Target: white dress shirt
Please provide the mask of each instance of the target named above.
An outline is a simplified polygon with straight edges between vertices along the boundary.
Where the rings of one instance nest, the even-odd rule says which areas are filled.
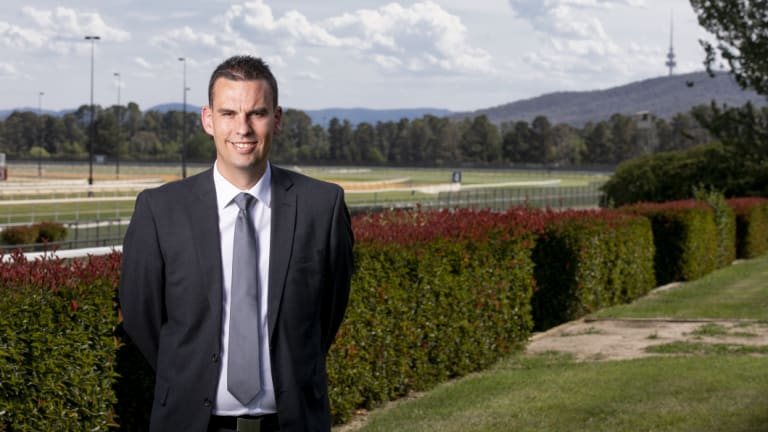
[[[225,179],[214,164],[213,176],[216,192],[220,234],[223,284],[222,303],[222,343],[220,361],[220,371],[214,414],[224,416],[257,415],[277,412],[270,363],[267,322],[268,286],[268,275],[270,251],[271,203],[271,172],[269,164],[260,181],[250,190],[242,191]],[[233,200],[240,192],[247,192],[257,198],[250,214],[258,237],[258,261],[260,296],[260,311],[258,323],[254,323],[254,331],[260,330],[260,345],[262,389],[256,397],[247,405],[241,404],[227,389],[228,346],[234,234],[236,220],[239,210]]]

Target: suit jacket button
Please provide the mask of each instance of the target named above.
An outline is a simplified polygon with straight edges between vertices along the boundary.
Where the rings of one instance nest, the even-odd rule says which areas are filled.
[[[205,407],[210,407],[212,403],[212,401],[210,399],[206,398],[205,400],[204,398],[204,403],[203,403]]]
[[[212,356],[212,360],[215,364],[216,363],[219,361],[219,354],[217,353],[213,353]]]

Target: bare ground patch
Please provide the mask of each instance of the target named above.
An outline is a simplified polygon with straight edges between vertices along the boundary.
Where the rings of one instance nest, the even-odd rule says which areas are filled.
[[[620,360],[647,357],[657,355],[646,351],[649,346],[681,342],[743,345],[752,346],[768,346],[768,323],[751,320],[677,320],[655,319],[602,319],[596,320],[580,319],[534,335],[526,350],[527,355],[554,351],[573,354],[576,359],[582,361]]]

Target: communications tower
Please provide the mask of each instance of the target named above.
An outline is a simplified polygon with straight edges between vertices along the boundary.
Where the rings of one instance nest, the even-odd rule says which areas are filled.
[[[673,48],[673,16],[670,19],[670,43],[669,50],[667,54],[667,60],[665,64],[669,69],[669,76],[673,76],[673,70],[676,66],[675,55]]]

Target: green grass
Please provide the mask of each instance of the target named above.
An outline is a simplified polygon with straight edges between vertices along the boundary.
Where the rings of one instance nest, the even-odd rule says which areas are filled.
[[[40,203],[30,204],[26,203],[10,204],[0,202],[0,224],[27,223],[45,221],[66,222],[100,220],[118,218],[128,218],[132,215],[134,207],[134,200],[99,201],[68,201],[52,203]]]
[[[768,321],[768,255],[756,259],[738,263],[710,274],[700,279],[669,290],[653,293],[629,305],[620,305],[598,311],[593,316],[597,318],[646,318],[661,317],[679,319],[695,319],[699,318],[720,319],[746,319]]]
[[[373,413],[368,423],[361,431],[411,431],[418,432],[445,431],[681,431],[753,431],[768,430],[768,376],[766,359],[746,356],[670,357],[614,362],[575,363],[563,356],[514,357],[500,363],[494,369],[451,383],[439,386],[421,398],[398,404],[393,408]]]
[[[512,355],[489,370],[440,385],[420,397],[393,403],[371,413],[361,432],[386,431],[627,431],[697,431],[768,431],[768,347],[724,343],[680,342],[658,345],[650,349],[664,356],[622,361],[577,362],[569,355],[550,353],[536,356]],[[702,279],[651,295],[631,305],[616,307],[594,314],[601,317],[620,318],[673,317],[683,319],[707,318],[761,320],[768,318],[768,256],[720,270]],[[731,337],[740,333],[717,325],[704,324],[695,331],[702,337]]]

